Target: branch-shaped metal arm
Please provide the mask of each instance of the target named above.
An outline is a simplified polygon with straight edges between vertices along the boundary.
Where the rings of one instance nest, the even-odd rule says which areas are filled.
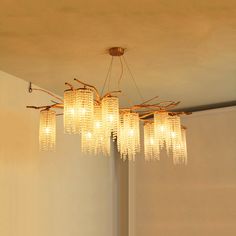
[[[74,90],[74,88],[70,83],[66,82],[65,81],[65,85],[69,86],[71,90]]]
[[[63,99],[62,99],[59,97],[58,97],[52,93],[48,91],[43,89],[31,88],[30,87],[31,91],[40,91],[45,93],[59,100],[63,103]]]
[[[96,98],[99,102],[101,100],[100,97],[99,93],[96,87],[92,85],[85,83],[75,78],[74,79],[75,81],[85,86],[85,87],[89,87],[93,89],[96,95]]]
[[[58,103],[55,104],[42,106],[26,106],[26,108],[37,109],[43,109],[58,108],[63,109],[64,108],[64,104]]]
[[[142,105],[147,104],[147,103],[152,101],[160,97],[158,96],[156,96],[148,100],[143,102],[143,103],[140,104]]]
[[[101,99],[105,98],[106,97],[111,96],[111,94],[117,93],[121,93],[121,90],[116,90],[118,91],[111,91],[105,94]]]

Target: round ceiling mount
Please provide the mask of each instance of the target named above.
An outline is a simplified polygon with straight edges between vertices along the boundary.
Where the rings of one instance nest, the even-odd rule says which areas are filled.
[[[125,48],[119,47],[111,47],[113,48],[109,48],[108,51],[111,56],[122,56],[124,54],[125,50]]]

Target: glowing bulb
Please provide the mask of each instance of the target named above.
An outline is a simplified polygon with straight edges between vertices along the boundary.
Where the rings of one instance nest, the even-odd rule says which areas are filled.
[[[128,131],[128,135],[132,137],[134,136],[134,130],[132,129]]]
[[[160,127],[160,131],[163,132],[164,132],[165,128],[162,124]]]
[[[87,132],[86,137],[89,139],[93,138],[92,137],[92,133],[91,132]]]
[[[100,127],[101,129],[101,122],[97,121],[96,123],[95,121],[95,128],[99,129]]]
[[[150,144],[153,145],[154,143],[154,142],[153,138],[150,138]]]
[[[45,134],[48,134],[46,135],[50,134],[51,129],[49,128],[51,127],[46,127],[45,130]]]
[[[84,115],[85,115],[86,111],[86,109],[85,108],[81,108],[81,114]]]
[[[109,115],[108,117],[108,121],[111,122],[113,122],[114,118],[113,119],[113,115]]]
[[[171,137],[174,138],[176,137],[176,132],[171,132]]]

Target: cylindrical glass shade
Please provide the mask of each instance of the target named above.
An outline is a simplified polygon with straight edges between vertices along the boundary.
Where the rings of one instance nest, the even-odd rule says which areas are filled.
[[[154,130],[155,136],[158,140],[160,148],[164,148],[165,145],[168,152],[169,149],[170,141],[170,130],[168,118],[169,118],[168,112],[158,112],[154,114]]]
[[[171,116],[170,118],[169,116],[170,130],[171,143],[170,147],[172,151],[173,157],[173,163],[175,164],[181,164],[184,156],[184,154],[183,135],[181,129],[181,124],[180,117],[178,116]]]
[[[146,122],[144,125],[144,148],[145,160],[148,161],[155,160],[159,160],[160,158],[160,151],[158,139],[156,137],[154,133],[154,123],[152,122]]]
[[[110,155],[110,135],[106,134],[105,129],[104,130],[105,124],[103,123],[102,114],[102,105],[100,104],[95,104],[94,107],[94,119],[93,130],[94,140],[93,138],[94,146],[94,153],[96,156],[99,152],[100,153],[104,155]]]
[[[104,126],[104,130],[106,134],[110,136],[112,132],[113,136],[113,139],[115,139],[117,135],[118,126],[119,122],[119,101],[117,97],[113,96],[109,96],[102,99],[102,115]]]
[[[186,135],[186,129],[184,128],[181,129],[182,139],[182,151],[183,149],[182,154],[181,163],[185,164],[186,166],[187,164],[187,150]]]
[[[78,101],[79,97],[78,94],[78,90],[66,90],[64,93],[64,132],[68,134],[75,134],[79,133],[79,114],[78,109],[79,111],[78,105]]]
[[[81,149],[83,153],[88,154],[93,154],[94,148],[93,137],[94,139],[92,132],[88,131],[85,131],[81,133]]]
[[[55,150],[56,140],[56,112],[51,110],[41,110],[40,113],[40,117],[39,136],[39,147],[41,151],[53,151]]]
[[[139,121],[139,117],[138,113],[128,112],[126,112],[121,114],[120,124],[119,128],[118,137],[118,149],[120,153],[122,159],[124,160],[128,159],[129,160],[135,160],[135,157],[136,153],[140,151],[140,138]]]
[[[104,131],[104,126],[102,118],[102,108],[101,104],[95,104],[94,107],[94,113],[93,130],[91,131],[84,131],[82,132],[81,141],[82,152],[86,154],[92,154],[96,155],[98,154],[109,155],[110,153],[110,135],[106,135]]]
[[[78,128],[80,132],[92,132],[93,128],[94,110],[93,111],[94,101],[93,90],[86,88],[81,88],[79,89],[78,90],[78,98],[77,102],[78,108],[78,115],[79,119],[78,123],[79,127]]]
[[[75,134],[83,132],[92,131],[93,125],[93,93],[94,92],[89,89],[85,88],[79,88],[81,89],[71,90],[66,90],[64,93],[64,127],[65,133],[71,134]]]

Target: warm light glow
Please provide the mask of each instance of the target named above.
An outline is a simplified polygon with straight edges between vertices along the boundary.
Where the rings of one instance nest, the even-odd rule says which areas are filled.
[[[173,163],[176,164],[187,164],[187,154],[186,137],[186,131],[185,129],[181,129],[180,139],[176,142],[174,147],[173,150]]]
[[[170,147],[172,152],[173,158],[173,163],[176,164],[186,164],[187,162],[187,154],[186,145],[185,130],[181,128],[181,124],[180,117],[178,116],[170,116],[169,119],[170,129],[171,139],[171,143]]]
[[[158,141],[160,148],[162,148],[166,147],[167,151],[169,151],[170,147],[170,127],[168,119],[169,119],[169,116],[167,112],[159,112],[154,114],[154,131],[156,139],[158,139]]]
[[[102,99],[102,115],[104,126],[104,130],[107,136],[110,136],[112,133],[113,135],[113,139],[115,139],[117,135],[118,126],[119,122],[119,101],[117,97],[113,96],[108,96]]]
[[[94,112],[93,108],[94,104],[94,100],[93,91],[90,89],[85,88],[81,88],[79,89],[78,90],[78,98],[77,102],[78,108],[78,115],[79,119],[78,124],[78,128],[80,132],[92,132],[93,126]]]
[[[81,149],[83,153],[88,154],[92,154],[94,149],[93,142],[93,134],[89,131],[84,132],[86,131],[84,131],[81,135]]]
[[[45,150],[53,150],[55,145],[55,122],[56,113],[50,109],[58,111],[58,116],[63,114],[64,120],[64,132],[68,134],[79,134],[81,138],[81,142],[82,152],[94,155],[100,154],[105,155],[110,155],[111,140],[114,141],[123,160],[135,160],[136,153],[140,151],[140,139],[139,120],[144,126],[144,156],[147,161],[160,159],[160,153],[166,151],[168,156],[172,155],[174,164],[187,163],[187,153],[185,131],[181,125],[179,116],[191,114],[188,112],[176,110],[175,107],[181,102],[169,101],[160,101],[157,95],[146,100],[144,99],[127,62],[123,55],[126,50],[121,47],[110,47],[107,52],[112,56],[106,77],[102,86],[101,92],[93,85],[76,78],[74,78],[74,83],[66,82],[65,85],[69,88],[64,93],[64,100],[49,91],[39,88],[33,88],[31,82],[28,89],[30,93],[35,90],[43,92],[53,97],[49,105],[43,104],[39,106],[26,106],[29,108],[41,110],[40,121],[40,149]],[[129,104],[121,108],[119,106],[119,99],[116,95],[122,93],[121,87],[123,75],[129,75],[134,83],[136,92],[140,96],[141,104],[130,100],[128,94],[123,95]],[[111,80],[112,74],[113,57],[118,58],[121,68],[116,87]]]
[[[139,117],[138,113],[129,112],[125,112],[120,115],[120,122],[118,136],[118,149],[123,160],[129,159],[130,160],[135,160],[135,157],[136,153],[140,151],[140,140],[139,121]]]
[[[66,90],[64,93],[64,132],[68,134],[75,134],[79,133],[79,123],[78,101],[79,97],[78,96],[78,90]]]
[[[92,132],[86,132],[86,131],[82,133],[81,141],[82,151],[87,154],[91,154],[98,155],[96,154],[110,155],[110,134],[109,136],[105,134],[104,129],[102,118],[102,108],[100,104],[95,104],[94,107],[94,117],[93,128]]]
[[[41,110],[40,114],[40,118],[39,137],[39,146],[41,151],[53,151],[55,150],[56,134],[56,112],[51,110]]]
[[[154,130],[154,123],[152,122],[146,122],[144,125],[144,151],[145,159],[146,161],[155,160],[159,160],[160,158],[160,152],[158,139],[155,137]]]

